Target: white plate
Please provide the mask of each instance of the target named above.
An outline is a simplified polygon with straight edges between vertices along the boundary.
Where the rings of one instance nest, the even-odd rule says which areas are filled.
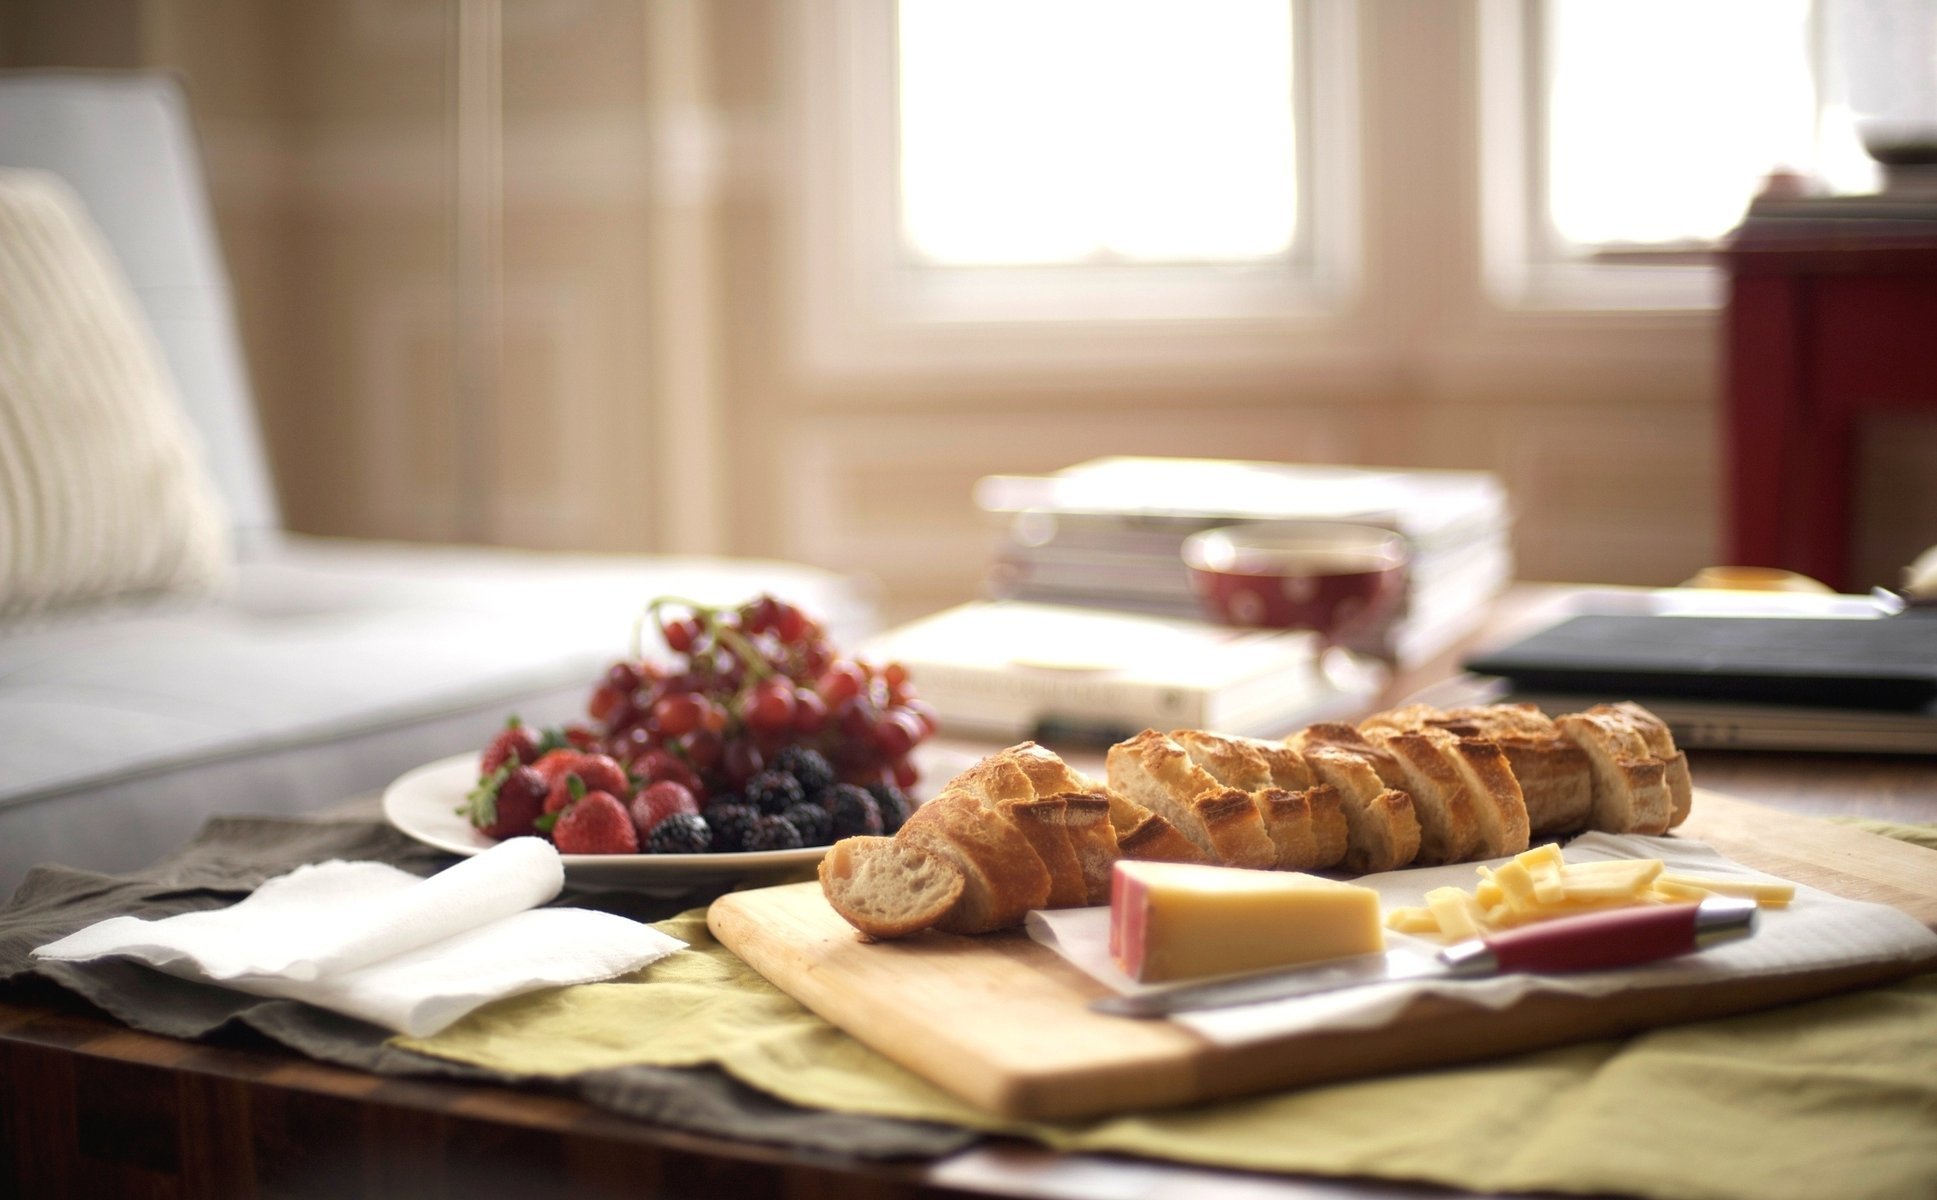
[[[742,882],[763,882],[800,874],[815,866],[827,850],[824,845],[791,850],[734,853],[646,855],[561,855],[567,876],[573,883],[625,889],[659,895],[671,895]],[[432,846],[463,856],[476,855],[496,843],[478,832],[458,810],[477,781],[477,754],[471,753],[440,760],[407,772],[387,787],[382,800],[385,818],[403,833]]]

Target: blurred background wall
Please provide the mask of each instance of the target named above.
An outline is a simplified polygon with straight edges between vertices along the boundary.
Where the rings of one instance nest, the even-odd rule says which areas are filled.
[[[314,533],[599,549],[772,555],[875,574],[892,615],[912,615],[974,594],[993,535],[969,497],[982,474],[1045,471],[1101,454],[1151,453],[1494,469],[1514,495],[1521,577],[1671,584],[1717,559],[1720,474],[1716,311],[1700,304],[1656,309],[1531,309],[1489,298],[1483,260],[1483,4],[1401,0],[1361,4],[1347,52],[1365,86],[1344,124],[1359,162],[1357,284],[1335,314],[1295,336],[1065,327],[1057,354],[842,355],[817,344],[817,270],[832,270],[807,212],[814,183],[839,170],[840,144],[810,111],[834,6],[803,0],[86,0],[0,0],[0,66],[166,67],[183,75],[197,116],[251,365],[290,525]],[[1886,583],[1937,528],[1930,429],[1907,418],[1869,433],[1856,554],[1861,580]]]

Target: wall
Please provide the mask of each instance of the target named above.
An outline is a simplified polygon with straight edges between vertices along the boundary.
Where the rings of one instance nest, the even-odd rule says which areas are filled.
[[[1713,314],[1523,313],[1491,304],[1479,290],[1474,5],[1391,0],[1364,5],[1366,281],[1350,316],[1354,354],[1143,369],[828,372],[811,367],[799,341],[796,43],[789,22],[819,15],[807,0],[348,0],[295,6],[260,0],[128,0],[76,33],[76,10],[14,0],[0,10],[4,61],[163,65],[183,72],[197,110],[245,334],[290,524],[311,532],[619,550],[721,551],[805,559],[878,577],[891,614],[913,614],[973,594],[993,532],[968,499],[981,474],[1046,470],[1104,453],[1165,453],[1493,468],[1515,497],[1522,576],[1672,584],[1718,556],[1717,373]],[[1872,447],[1858,543],[1864,575],[1877,582],[1936,532],[1931,426],[1912,422]]]

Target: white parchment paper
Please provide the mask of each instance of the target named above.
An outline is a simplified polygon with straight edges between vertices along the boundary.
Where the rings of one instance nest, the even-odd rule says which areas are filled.
[[[1537,991],[1594,997],[1624,990],[1816,971],[1893,961],[1937,958],[1937,935],[1897,908],[1849,900],[1797,884],[1795,900],[1786,908],[1760,910],[1758,932],[1746,940],[1641,967],[1563,975],[1506,975],[1475,981],[1404,981],[1171,1017],[1218,1044],[1233,1045],[1319,1031],[1376,1028],[1392,1022],[1416,996],[1435,993],[1498,1011]],[[1124,976],[1108,955],[1109,909],[1102,907],[1031,912],[1027,925],[1030,935],[1115,991],[1126,995],[1149,989]],[[1565,846],[1568,861],[1658,857],[1670,872],[1774,880],[1726,858],[1704,843],[1681,839],[1590,833]],[[1354,881],[1379,891],[1384,908],[1423,905],[1426,891],[1448,885],[1471,889],[1478,880],[1475,863],[1416,868],[1362,877]],[[1442,942],[1388,931],[1388,948],[1434,953]]]

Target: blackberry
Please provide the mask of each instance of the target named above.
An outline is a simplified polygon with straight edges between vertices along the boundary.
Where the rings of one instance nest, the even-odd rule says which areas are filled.
[[[704,809],[703,816],[711,831],[711,849],[716,852],[736,852],[745,848],[746,833],[760,813],[750,805],[737,800],[732,802],[713,802]]]
[[[838,784],[823,793],[823,803],[832,798],[832,834],[835,838],[882,834],[884,829],[881,811],[874,798],[862,788],[849,784]]]
[[[751,777],[745,787],[746,800],[764,814],[777,816],[805,799],[805,793],[800,782],[791,775],[772,769],[761,771]]]
[[[791,807],[781,815],[796,827],[800,834],[804,845],[812,846],[827,844],[831,839],[833,820],[831,814],[818,804],[811,801],[805,801]]]
[[[809,797],[816,796],[835,782],[834,773],[826,758],[817,751],[805,746],[791,745],[782,749],[773,761],[773,769],[792,775],[800,784],[805,795]]]
[[[881,816],[884,834],[893,834],[904,824],[913,811],[913,806],[903,790],[891,783],[877,782],[867,786],[866,790],[875,800]]]
[[[676,812],[662,819],[653,829],[648,839],[645,852],[655,854],[686,854],[705,853],[710,849],[713,835],[706,821],[698,815]]]
[[[744,848],[748,851],[769,851],[801,848],[803,843],[800,831],[789,821],[781,816],[764,815],[754,817],[746,832]]]

